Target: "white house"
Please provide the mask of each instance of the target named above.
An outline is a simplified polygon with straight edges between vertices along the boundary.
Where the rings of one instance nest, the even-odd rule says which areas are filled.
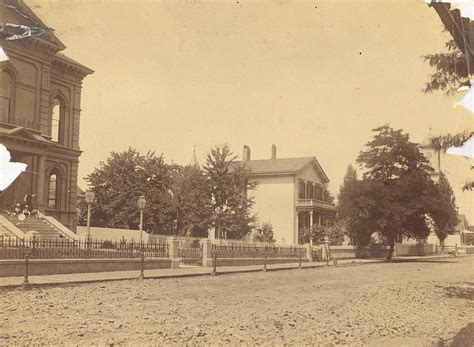
[[[315,224],[323,224],[330,223],[334,218],[336,211],[334,204],[323,201],[323,186],[328,183],[329,179],[315,157],[276,158],[276,146],[272,145],[271,155],[270,159],[251,160],[251,151],[248,146],[244,146],[242,163],[250,169],[253,178],[258,185],[254,193],[255,199],[254,211],[260,223],[268,222],[272,224],[274,232],[274,237],[278,243],[298,245],[298,233],[303,230]]]

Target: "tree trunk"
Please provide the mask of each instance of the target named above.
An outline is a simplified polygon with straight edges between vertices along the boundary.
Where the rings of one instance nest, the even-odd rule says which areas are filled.
[[[390,237],[388,241],[389,241],[389,247],[390,245],[389,251],[387,255],[386,261],[391,261],[394,251],[395,239],[394,237]]]

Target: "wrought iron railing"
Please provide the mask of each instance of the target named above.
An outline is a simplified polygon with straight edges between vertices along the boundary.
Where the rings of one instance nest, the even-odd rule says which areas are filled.
[[[203,258],[203,245],[199,242],[192,242],[178,246],[178,257],[181,258],[181,263],[186,265],[190,265],[201,266]]]
[[[167,258],[169,253],[167,244],[141,244],[132,242],[114,241],[81,241],[59,240],[44,240],[38,239],[24,240],[4,238],[0,240],[0,259],[21,259],[28,255],[30,259],[77,259],[100,258],[138,258],[143,254],[147,258]]]
[[[322,251],[321,247],[315,248],[314,246],[312,249],[312,260],[315,261],[322,261]]]
[[[218,258],[258,258],[262,257],[275,258],[299,258],[305,256],[306,249],[301,247],[273,245],[244,243],[227,243],[225,244],[212,244],[212,255]]]

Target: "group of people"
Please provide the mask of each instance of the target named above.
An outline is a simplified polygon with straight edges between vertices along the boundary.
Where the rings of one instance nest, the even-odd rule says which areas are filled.
[[[23,203],[16,203],[14,208],[13,211],[7,211],[7,213],[11,216],[15,216],[20,217],[20,215],[22,215],[26,218],[31,216],[37,218],[41,215],[37,208],[31,208],[31,196],[28,194],[26,194]]]

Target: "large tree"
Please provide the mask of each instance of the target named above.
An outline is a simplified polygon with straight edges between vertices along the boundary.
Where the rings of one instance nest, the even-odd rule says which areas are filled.
[[[245,165],[235,162],[236,157],[231,151],[227,145],[221,146],[217,146],[213,147],[208,155],[204,169],[209,180],[210,190],[212,198],[212,217],[211,224],[218,238],[240,239],[251,231],[252,224],[255,220],[255,216],[251,215],[251,209],[254,203],[254,199],[251,193],[257,186],[251,181],[251,173]]]
[[[366,145],[366,150],[359,154],[357,161],[365,170],[362,181],[354,185],[352,198],[356,199],[355,209],[352,213],[353,217],[358,214],[363,221],[369,233],[377,231],[384,236],[390,247],[387,260],[392,258],[395,242],[402,237],[425,238],[430,233],[427,216],[431,213],[432,200],[439,198],[435,185],[430,176],[432,170],[418,145],[409,141],[409,136],[401,130],[393,130],[388,124],[373,130],[376,136]]]
[[[100,163],[98,168],[86,177],[91,190],[95,192],[95,201],[91,216],[92,225],[105,227],[138,229],[139,223],[139,210],[137,204],[137,200],[140,195],[144,195],[147,201],[144,213],[144,228],[149,232],[159,232],[171,229],[174,218],[174,213],[172,203],[172,174],[173,168],[165,163],[162,156],[156,156],[154,152],[149,152],[145,155],[141,155],[137,150],[130,148],[123,152],[112,152],[106,161]]]
[[[173,182],[173,199],[176,216],[176,234],[181,235],[185,235],[197,237],[207,237],[212,215],[211,196],[209,181],[202,170],[196,166],[187,166],[176,170]]]
[[[441,244],[443,244],[445,239],[449,234],[453,234],[458,221],[458,216],[456,207],[454,194],[451,186],[445,175],[441,172],[438,182],[436,184],[436,191],[435,193],[438,198],[436,201],[432,201],[431,213],[431,217],[433,221],[433,228]]]

